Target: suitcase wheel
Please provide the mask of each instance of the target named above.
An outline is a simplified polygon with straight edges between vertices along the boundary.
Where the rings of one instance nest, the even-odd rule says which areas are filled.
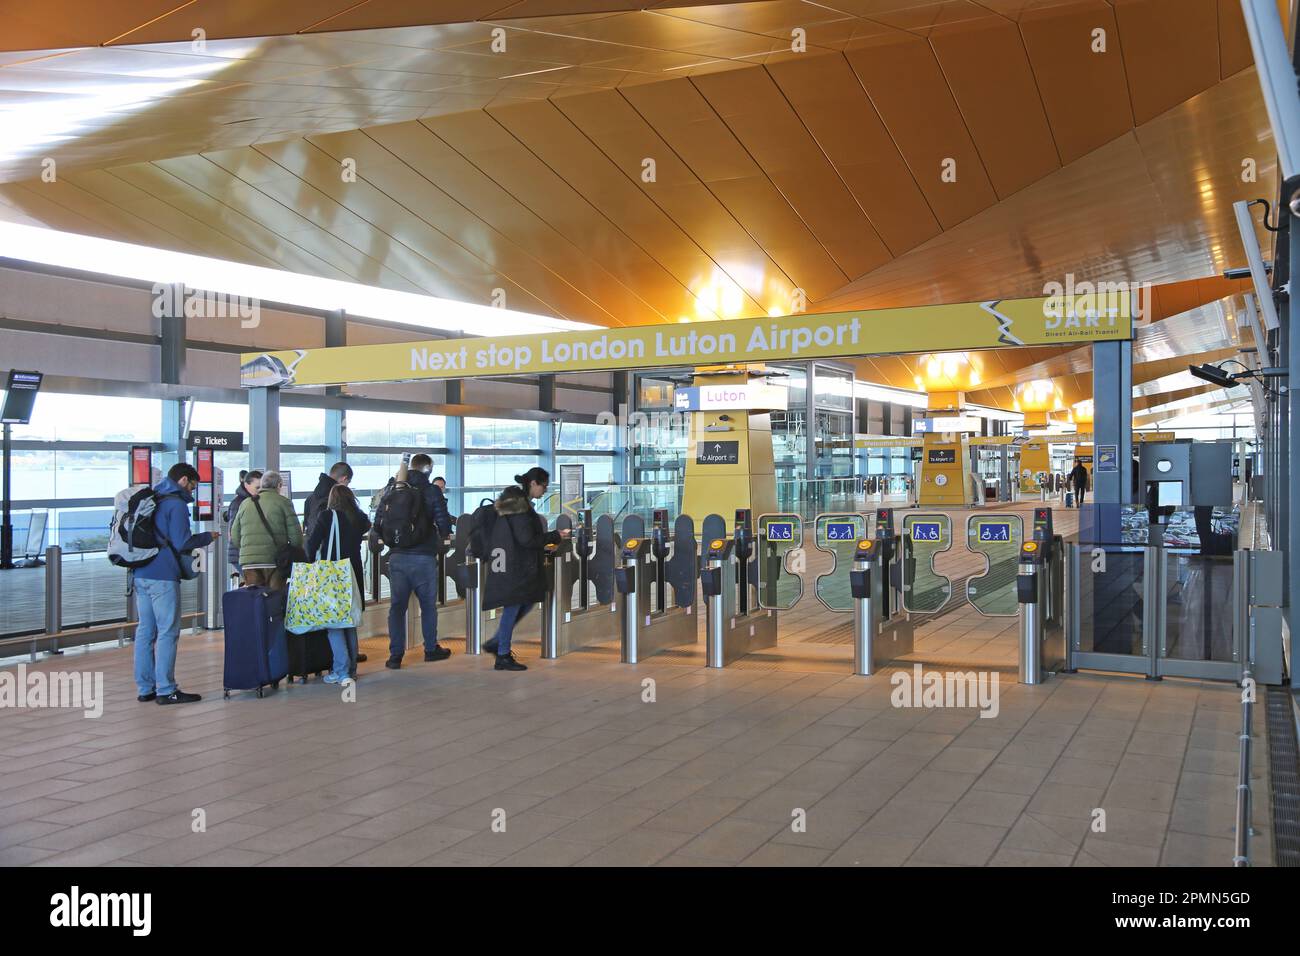
[[[263,689],[260,685],[256,690],[257,696],[259,699],[264,697],[264,693]]]
[[[272,690],[278,690],[279,684],[279,680],[272,682],[271,686]]]
[[[230,692],[228,688],[224,689],[223,698],[228,700],[230,696]]]

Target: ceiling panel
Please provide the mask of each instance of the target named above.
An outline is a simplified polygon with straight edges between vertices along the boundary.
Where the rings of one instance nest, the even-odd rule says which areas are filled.
[[[1129,83],[1135,119],[1140,125],[1213,85],[1220,80],[1217,0],[1113,0]]]
[[[486,113],[465,113],[423,122],[441,139],[519,201],[644,298],[678,306],[687,295],[682,283],[565,181],[564,177],[532,153],[499,121]],[[534,112],[554,110],[549,104],[530,104],[522,109]],[[522,124],[521,114],[501,112],[502,120]]]
[[[946,230],[993,204],[997,200],[987,174],[929,44],[920,38],[874,39],[845,53],[940,222]],[[943,181],[946,167],[955,171],[954,181]]]
[[[556,107],[621,170],[637,170],[633,182],[710,258],[709,274],[693,278],[688,284],[693,290],[717,276],[734,283],[747,297],[746,314],[762,314],[773,308],[788,311],[793,283],[708,188],[668,146],[622,94],[602,92],[556,100]],[[646,183],[639,174],[644,158],[656,159],[655,181]]]
[[[844,56],[823,56],[786,61],[766,68],[824,154],[834,165],[849,191],[893,257],[940,233],[940,226],[905,162]]]
[[[1003,198],[1050,173],[1061,164],[1017,25],[994,14],[936,28],[929,39],[998,196]]]
[[[692,284],[696,276],[709,271],[713,264],[667,216],[631,180],[642,171],[639,163],[627,170],[617,166],[574,126],[552,103],[490,110],[493,117],[515,136],[519,143],[559,176],[606,221],[659,267],[665,281],[639,291],[659,304],[658,321],[671,320],[694,306]]]
[[[640,115],[658,130],[664,141],[771,257],[791,280],[814,300],[824,297],[848,279],[735,137],[689,79],[623,88],[623,94]]]
[[[604,325],[641,324],[660,314],[590,257],[421,124],[411,123],[379,128],[367,133],[330,134],[312,141],[335,157],[356,156],[360,174],[428,219],[432,208],[417,197],[432,189],[444,193],[475,218],[462,219],[463,239],[486,261],[495,261],[505,251],[513,258],[528,254],[550,274],[520,281],[553,306],[557,314],[605,316]],[[366,144],[394,162],[372,163],[365,155]],[[557,282],[572,289],[571,294],[556,286]]]
[[[1034,7],[1025,12],[1018,24],[1062,162],[1069,163],[1130,130],[1134,123],[1124,62],[1118,42],[1113,8],[1106,0],[1072,0],[1068,4]],[[1094,51],[1093,30],[1102,29],[1108,39],[1104,51]]]
[[[723,72],[693,80],[695,86],[846,276],[862,276],[892,257],[836,171],[765,69]]]

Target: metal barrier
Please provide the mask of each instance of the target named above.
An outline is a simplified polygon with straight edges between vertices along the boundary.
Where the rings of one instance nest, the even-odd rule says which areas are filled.
[[[621,660],[633,664],[670,648],[698,642],[697,587],[697,562],[693,520],[687,515],[678,516],[671,537],[668,532],[666,509],[658,509],[648,537],[625,536],[619,564],[615,571],[616,588],[621,596],[618,602],[622,635]]]
[[[701,560],[701,588],[706,600],[707,667],[720,668],[756,650],[774,646],[777,642],[777,612],[761,608],[756,598],[758,578],[753,560],[756,551],[750,512],[740,508],[736,514],[735,529],[731,537],[726,536],[725,525],[719,515],[709,515],[704,522],[704,549]]]
[[[619,545],[612,518],[604,514],[597,520],[594,541],[590,534],[590,512],[585,512],[582,526],[577,534],[556,544],[547,546],[544,568],[547,583],[542,616],[542,658],[553,659],[578,649],[612,639],[621,601],[613,589],[614,557]],[[644,539],[644,521],[637,515],[627,515],[623,522],[624,538]],[[566,514],[556,519],[557,528],[572,528],[572,521]],[[590,600],[593,586],[596,592],[596,601]]]

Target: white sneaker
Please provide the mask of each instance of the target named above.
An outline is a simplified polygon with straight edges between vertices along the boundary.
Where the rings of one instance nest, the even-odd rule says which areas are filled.
[[[323,682],[329,684],[339,684],[348,679],[346,678],[342,678],[331,673],[323,677]]]

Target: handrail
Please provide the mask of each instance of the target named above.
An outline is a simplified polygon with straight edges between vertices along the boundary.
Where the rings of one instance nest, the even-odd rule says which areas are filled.
[[[1251,720],[1255,689],[1254,681],[1248,666],[1244,671],[1242,682],[1244,689],[1242,695],[1242,727],[1240,738],[1238,783],[1236,793],[1235,837],[1233,867],[1249,867],[1249,845],[1252,829],[1250,824],[1251,804],[1250,774],[1251,752]]]

